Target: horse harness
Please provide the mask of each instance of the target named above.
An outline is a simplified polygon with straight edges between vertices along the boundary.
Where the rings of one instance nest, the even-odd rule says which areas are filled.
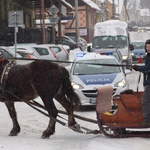
[[[101,133],[100,131],[96,130],[92,130],[85,127],[83,127],[78,124],[75,125],[75,127],[69,126],[67,124],[60,120],[48,115],[48,114],[38,108],[41,108],[45,110],[46,110],[44,106],[37,102],[33,100],[29,102],[25,101],[12,93],[5,90],[6,81],[8,77],[9,72],[16,64],[16,62],[12,60],[7,64],[6,64],[2,73],[0,80],[0,92],[9,94],[10,95],[14,97],[19,100],[19,101],[24,102],[31,107],[37,111],[48,117],[50,117],[50,118],[64,126],[66,126],[76,132],[86,134],[97,134]],[[92,122],[95,123],[95,120],[93,120],[82,117],[82,119],[79,117],[81,116],[77,116],[77,118],[78,118],[82,120],[87,120],[88,122]],[[65,114],[65,112],[62,113],[62,112],[58,110],[60,113]],[[66,119],[58,115],[61,118],[66,120]]]
[[[0,83],[3,89],[4,88],[5,90],[6,79],[7,81],[8,74],[12,67],[14,67],[16,64],[16,62],[12,60],[10,61],[9,62],[9,63],[5,65],[4,69],[1,76]]]

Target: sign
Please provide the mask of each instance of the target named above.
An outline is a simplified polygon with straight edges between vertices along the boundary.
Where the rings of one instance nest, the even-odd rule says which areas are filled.
[[[23,16],[23,11],[9,11],[8,14],[8,26],[11,27],[24,27],[24,22],[23,19],[24,21]]]
[[[50,17],[49,16],[50,24],[56,25],[58,23],[59,17]]]
[[[48,10],[51,15],[54,16],[59,12],[59,9],[54,5],[53,5],[48,9],[50,10]]]
[[[87,29],[85,27],[84,29],[80,29],[80,35],[82,36],[86,36],[87,34]]]

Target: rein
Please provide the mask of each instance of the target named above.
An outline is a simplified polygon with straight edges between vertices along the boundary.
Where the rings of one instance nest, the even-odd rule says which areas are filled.
[[[58,63],[63,63],[74,64],[75,63],[80,64],[84,64],[97,65],[106,66],[110,66],[123,67],[132,67],[132,65],[128,65],[118,64],[106,64],[102,63],[104,64],[96,63],[86,63],[78,62],[66,61],[54,60],[40,59],[41,60],[45,60]],[[34,61],[39,59],[34,59],[30,58],[32,59],[28,58],[13,58],[13,60],[28,60],[32,61],[33,60]]]
[[[4,89],[1,85],[0,87],[0,91],[2,91],[2,92],[10,95],[14,97],[20,101],[21,102],[25,102],[26,104],[34,109],[47,117],[48,117],[62,125],[67,127],[75,131],[76,132],[86,134],[97,134],[102,133],[98,130],[92,130],[85,127],[79,126],[81,125],[76,124],[75,127],[77,126],[78,127],[77,129],[71,126],[68,126],[67,123],[64,122],[51,116],[52,115],[49,115],[43,111],[38,108],[41,108],[47,111],[45,107],[39,103],[33,100],[28,102],[22,99],[21,99],[17,96],[12,93],[5,90]],[[87,122],[97,123],[97,121],[92,119],[85,118],[77,115],[74,115],[75,117],[79,119],[89,121]],[[63,111],[59,110],[57,111],[60,113],[68,115],[67,114],[67,113]],[[58,115],[57,116],[59,117],[66,120],[66,119]]]

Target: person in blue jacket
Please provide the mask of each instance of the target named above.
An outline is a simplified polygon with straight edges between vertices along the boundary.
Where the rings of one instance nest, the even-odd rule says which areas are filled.
[[[133,69],[136,71],[142,72],[144,76],[143,84],[144,86],[144,92],[142,98],[142,113],[144,118],[144,122],[141,123],[140,126],[150,126],[150,39],[148,39],[145,43],[145,50],[147,54],[145,60],[145,65],[140,66],[136,65],[133,65]]]

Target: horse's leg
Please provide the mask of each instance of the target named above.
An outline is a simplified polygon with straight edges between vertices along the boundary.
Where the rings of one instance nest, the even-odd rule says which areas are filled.
[[[76,123],[73,113],[73,106],[71,102],[66,99],[65,95],[61,89],[60,89],[55,97],[56,100],[66,109],[68,116],[68,126],[74,126]]]
[[[49,136],[54,134],[55,130],[55,126],[56,122],[55,120],[57,116],[58,112],[54,104],[53,99],[54,98],[42,98],[44,104],[46,109],[47,110],[50,117],[50,119],[47,129],[43,132],[42,136],[43,140],[45,138],[49,138]]]
[[[17,118],[16,110],[15,109],[14,102],[5,102],[5,104],[8,110],[10,116],[12,120],[13,126],[12,130],[11,130],[9,135],[11,136],[15,136],[20,132],[20,128]]]

